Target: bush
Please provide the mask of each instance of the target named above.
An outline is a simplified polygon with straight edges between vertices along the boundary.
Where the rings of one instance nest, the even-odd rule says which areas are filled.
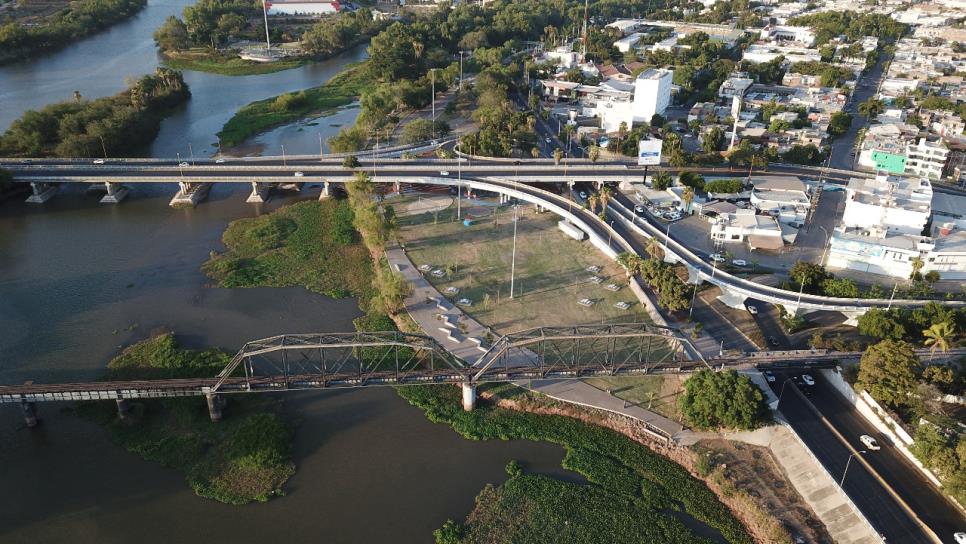
[[[706,182],[704,186],[704,190],[709,193],[728,194],[738,193],[742,191],[744,183],[741,179],[728,179],[726,180],[714,180]]]

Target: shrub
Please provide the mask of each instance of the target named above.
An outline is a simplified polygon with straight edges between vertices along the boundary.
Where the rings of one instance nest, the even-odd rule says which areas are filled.
[[[690,424],[701,429],[723,428],[736,429],[755,429],[770,420],[764,392],[747,377],[732,370],[720,372],[702,370],[691,376],[685,383],[685,392],[679,400],[683,414]]]

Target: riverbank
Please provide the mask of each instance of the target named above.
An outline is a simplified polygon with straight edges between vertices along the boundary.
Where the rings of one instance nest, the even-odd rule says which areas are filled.
[[[484,542],[486,534],[499,534],[518,542],[546,542],[548,534],[567,535],[563,540],[588,542],[698,542],[705,537],[719,542],[742,543],[755,542],[742,525],[708,487],[677,463],[614,431],[570,417],[564,411],[537,413],[537,401],[526,395],[516,402],[521,411],[483,402],[472,413],[461,410],[458,388],[448,386],[415,386],[396,389],[407,401],[423,410],[431,421],[447,424],[464,437],[472,440],[523,439],[544,441],[562,445],[568,450],[562,465],[585,476],[594,485],[584,486],[531,475],[515,476],[504,486],[486,488],[477,499],[477,505],[464,524],[448,524],[463,543]],[[519,395],[512,386],[495,386],[511,395]]]
[[[223,148],[239,145],[249,138],[275,127],[314,115],[323,115],[355,101],[364,88],[370,84],[368,62],[365,61],[349,65],[341,72],[323,85],[296,92],[287,93],[251,103],[238,110],[217,135]]]
[[[163,64],[173,69],[197,71],[229,76],[243,76],[268,74],[296,68],[314,61],[305,57],[296,57],[270,62],[258,62],[239,58],[237,54],[223,53],[212,54],[207,52],[181,51],[163,53]]]
[[[200,397],[130,400],[125,418],[119,418],[115,402],[86,403],[79,407],[80,414],[103,425],[123,448],[145,459],[183,472],[189,485],[197,495],[224,503],[237,505],[257,501],[263,502],[282,493],[282,485],[296,472],[291,457],[292,429],[279,414],[281,403],[263,395],[233,395],[227,410],[230,416],[215,424],[209,420],[205,398]],[[131,345],[109,363],[106,379],[179,378],[212,376],[222,369],[230,359],[230,354],[214,349],[199,351],[180,349],[172,333],[164,333]]]
[[[143,10],[147,4],[147,0],[82,0],[75,2],[65,2],[63,9],[56,9],[56,3],[51,7],[55,12],[35,17],[27,17],[22,20],[15,20],[0,27],[0,65],[21,61],[43,53],[56,50],[127,19]],[[19,8],[26,11],[30,9],[30,4]]]

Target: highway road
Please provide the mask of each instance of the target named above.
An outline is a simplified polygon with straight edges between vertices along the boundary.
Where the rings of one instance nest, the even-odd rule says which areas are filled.
[[[893,488],[908,504],[911,509],[945,542],[952,542],[953,532],[966,530],[966,517],[939,492],[937,488],[922,475],[915,466],[890,444],[887,437],[879,433],[834,388],[819,376],[815,376],[816,380],[811,399],[816,408],[858,450],[866,449],[857,438],[865,433],[875,438],[882,448],[878,451],[870,451],[863,457]]]
[[[801,439],[834,479],[839,482],[849,463],[843,489],[877,531],[886,538],[886,542],[906,544],[930,544],[934,542],[914,520],[861,463],[857,462],[848,463],[851,452],[825,425],[810,408],[806,399],[786,374],[776,373],[777,380],[771,385],[776,395],[780,395],[779,410]]]
[[[888,543],[929,543],[934,541],[929,534],[865,465],[853,458],[845,474],[849,457],[853,452],[865,450],[866,454],[859,454],[941,541],[953,543],[952,534],[966,526],[963,515],[951,504],[907,461],[848,404],[842,396],[816,373],[812,374],[816,381],[816,386],[796,386],[793,381],[788,381],[783,395],[781,391],[786,380],[799,373],[776,373],[777,379],[771,386],[776,395],[782,395],[778,409],[835,480],[840,480],[845,472],[843,489]],[[880,451],[869,451],[858,439],[863,433],[875,437],[882,447]]]

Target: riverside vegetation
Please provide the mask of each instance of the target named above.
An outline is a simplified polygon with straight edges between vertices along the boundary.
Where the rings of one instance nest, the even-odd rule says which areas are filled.
[[[131,400],[129,419],[119,420],[114,402],[87,403],[80,406],[80,413],[108,428],[116,441],[126,449],[148,460],[182,471],[192,489],[200,496],[231,504],[240,504],[266,500],[281,493],[281,487],[296,470],[291,459],[292,429],[278,413],[279,404],[265,396],[251,395],[234,395],[230,406],[231,416],[218,423],[210,422],[205,399],[201,397]],[[196,351],[179,349],[172,333],[165,333],[139,342],[127,348],[109,363],[106,379],[174,378],[209,377],[221,370],[231,358],[228,353],[214,349]]]
[[[72,42],[133,16],[146,6],[147,0],[81,0],[67,3],[66,7],[52,15],[29,23],[13,21],[0,25],[0,65],[25,59],[36,54],[61,48]]]
[[[113,96],[89,101],[76,94],[75,100],[51,104],[38,111],[29,110],[0,137],[0,155],[9,156],[42,157],[47,156],[75,158],[98,156],[132,156],[153,141],[159,130],[162,119],[174,108],[190,98],[190,91],[180,72],[159,67],[153,75],[145,75],[136,80],[125,90]]]
[[[261,3],[244,0],[202,0],[184,9],[181,18],[170,15],[154,34],[155,41],[164,58],[166,64],[174,68],[209,72],[232,76],[270,73],[297,67],[312,61],[326,59],[366,40],[385,26],[385,22],[375,20],[367,7],[326,17],[306,29],[304,25],[277,25],[272,28],[271,38],[274,43],[298,40],[300,54],[271,62],[259,62],[238,58],[239,50],[231,45],[240,40],[260,42],[265,39],[261,22]]]
[[[561,444],[567,451],[562,466],[586,476],[591,484],[581,485],[539,475],[523,474],[514,463],[507,468],[511,479],[499,486],[487,486],[477,498],[476,506],[465,524],[449,521],[435,533],[437,544],[500,542],[545,542],[552,533],[557,541],[588,542],[708,542],[692,532],[680,519],[691,517],[711,528],[730,543],[751,543],[752,539],[741,524],[704,484],[690,475],[683,467],[618,433],[568,417],[536,414],[483,405],[471,412],[461,410],[458,389],[446,386],[410,386],[396,389],[407,401],[423,410],[431,421],[447,424],[467,439],[529,439]]]

